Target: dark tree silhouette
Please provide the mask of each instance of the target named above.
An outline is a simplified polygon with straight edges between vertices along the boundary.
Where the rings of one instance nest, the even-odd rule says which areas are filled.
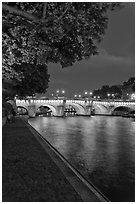
[[[37,65],[48,65],[49,62],[60,63],[62,67],[72,66],[74,62],[90,57],[89,56],[97,54],[97,42],[101,41],[108,24],[108,19],[107,12],[110,10],[114,10],[121,5],[120,3],[90,2],[21,2],[3,2],[2,7],[3,14],[2,23],[3,45],[2,49],[3,53],[3,80],[8,79],[14,79],[19,82],[25,75],[24,70],[21,72],[14,68],[20,65],[18,68],[22,68],[21,63],[34,64],[36,60]]]

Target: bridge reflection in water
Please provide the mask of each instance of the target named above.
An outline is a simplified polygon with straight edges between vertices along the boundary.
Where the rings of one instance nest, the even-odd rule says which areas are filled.
[[[89,182],[93,183],[96,186],[112,201],[119,202],[129,202],[134,201],[135,197],[135,153],[135,123],[130,119],[120,117],[100,116],[93,116],[91,117],[69,117],[63,118],[49,117],[51,118],[41,117],[33,118],[29,120],[29,123],[53,145],[61,154],[65,156],[70,163],[83,174],[83,176],[87,178]]]

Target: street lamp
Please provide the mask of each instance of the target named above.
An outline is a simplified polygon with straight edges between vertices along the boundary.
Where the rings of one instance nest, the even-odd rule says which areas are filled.
[[[99,99],[100,99],[100,96],[96,97]]]
[[[76,98],[77,96],[75,93],[74,97]]]
[[[56,96],[59,97],[59,90],[57,90],[56,93],[57,93]]]
[[[131,99],[134,100],[135,98],[135,94],[133,92],[131,95]]]
[[[87,91],[85,91],[85,95],[87,95]]]
[[[94,99],[96,99],[96,96],[94,96]]]
[[[62,96],[64,97],[65,92],[66,91],[62,90]]]
[[[79,98],[81,98],[81,95],[79,95]]]

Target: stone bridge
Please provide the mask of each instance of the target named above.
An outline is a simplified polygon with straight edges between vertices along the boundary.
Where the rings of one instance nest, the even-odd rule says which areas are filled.
[[[53,100],[55,99],[51,100],[31,99],[27,99],[25,100],[16,100],[16,106],[19,107],[25,108],[28,112],[28,115],[31,117],[35,117],[38,109],[39,108],[43,106],[49,107],[51,109],[53,117],[54,116],[64,116],[64,111],[70,104],[76,111],[77,115],[90,116],[92,111],[94,110],[95,114],[108,115],[112,115],[112,113],[116,108],[121,107],[126,107],[130,109],[131,110],[135,110],[135,102],[121,101],[104,101],[86,100],[57,100],[59,99]]]

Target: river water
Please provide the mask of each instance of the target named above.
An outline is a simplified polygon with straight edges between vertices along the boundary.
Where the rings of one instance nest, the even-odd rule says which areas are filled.
[[[29,120],[29,123],[43,136],[83,175],[86,179],[97,187],[110,201],[117,202],[133,202],[135,198],[135,130],[135,123],[132,119],[119,117],[105,116],[93,116],[91,117],[67,117],[63,118],[55,117],[40,117],[34,118]]]

